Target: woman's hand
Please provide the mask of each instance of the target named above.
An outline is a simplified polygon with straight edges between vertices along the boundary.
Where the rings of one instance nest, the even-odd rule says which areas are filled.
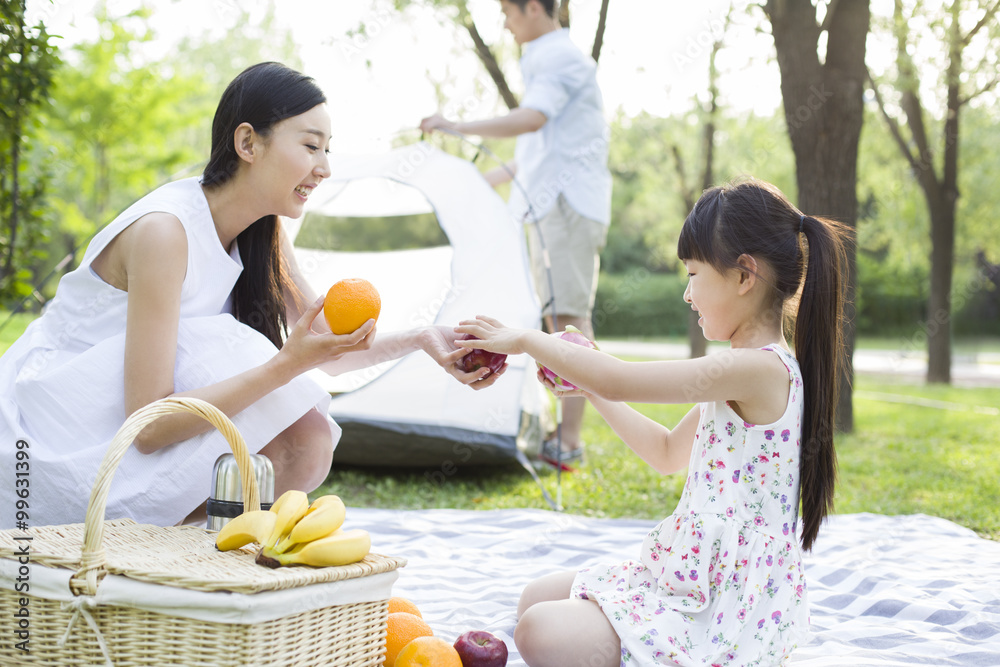
[[[318,333],[311,327],[323,308],[324,297],[320,297],[306,310],[292,328],[279,353],[284,355],[292,364],[298,374],[339,358],[346,354],[370,349],[375,339],[375,320],[371,319],[352,333],[340,335],[329,333]]]
[[[457,362],[471,351],[471,347],[467,348],[461,346],[453,329],[449,327],[435,326],[423,330],[421,338],[421,346],[427,354],[447,372],[461,382],[477,390],[491,386],[502,376],[508,367],[506,363],[494,373],[487,368],[482,368],[469,372],[464,372],[458,368]]]

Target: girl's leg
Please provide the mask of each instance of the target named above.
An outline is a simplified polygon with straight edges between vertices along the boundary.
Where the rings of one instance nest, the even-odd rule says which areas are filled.
[[[620,663],[620,641],[612,626],[596,603],[586,600],[569,598],[576,571],[556,573],[537,579],[526,586],[519,601],[518,620],[514,635],[515,642],[522,657],[530,667],[565,667],[569,665],[584,667],[618,667]]]
[[[288,489],[297,489],[307,492],[311,492],[324,482],[330,470],[332,462],[333,446],[332,436],[326,418],[314,408],[287,428],[259,451],[268,457],[273,466],[275,474],[275,500]]]
[[[545,576],[530,582],[525,588],[520,597],[517,614],[518,620],[527,609],[538,602],[569,599],[572,584],[577,571],[564,571]]]
[[[332,436],[325,418],[316,409],[312,409],[283,431],[259,451],[270,459],[275,472],[275,499],[288,490],[294,488],[309,492],[324,482],[331,466],[333,447]],[[207,521],[206,501],[184,519],[181,524],[203,525]]]
[[[526,609],[518,621],[514,634],[515,643],[521,656],[530,667],[620,667],[620,640],[607,618],[595,602],[582,599],[564,599],[538,602]]]

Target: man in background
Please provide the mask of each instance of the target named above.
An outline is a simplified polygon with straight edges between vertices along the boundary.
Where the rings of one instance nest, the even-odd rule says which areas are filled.
[[[592,316],[599,274],[599,255],[605,244],[610,217],[611,177],[607,167],[608,135],[601,93],[596,81],[596,64],[570,41],[569,31],[558,24],[558,0],[500,0],[506,26],[522,49],[521,68],[526,90],[519,106],[506,115],[478,121],[453,122],[437,114],[421,120],[420,129],[425,132],[442,129],[485,137],[517,137],[514,160],[483,175],[494,188],[515,176],[521,187],[512,187],[509,203],[513,216],[529,225],[528,240],[535,286],[543,307],[542,313],[547,331],[561,330],[573,325],[593,340]],[[561,464],[582,457],[583,449],[580,434],[586,400],[580,396],[562,399],[561,451],[554,435],[547,438],[541,455],[552,463]]]

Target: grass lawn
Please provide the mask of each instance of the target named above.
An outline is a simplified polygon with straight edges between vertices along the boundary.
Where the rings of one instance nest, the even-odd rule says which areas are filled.
[[[992,539],[1000,539],[1000,460],[997,434],[1000,416],[974,411],[973,406],[991,408],[1000,405],[1000,388],[962,388],[892,384],[860,377],[856,388],[862,396],[875,395],[881,398],[855,398],[856,433],[838,436],[837,444],[840,472],[835,511],[846,513],[867,512],[890,514],[924,513],[949,519]],[[460,470],[445,481],[435,481],[430,470],[370,469],[340,467],[335,464],[332,474],[317,493],[338,493],[348,505],[403,509],[434,508],[492,509],[518,507],[548,508],[536,484],[520,466]],[[587,460],[576,473],[562,475],[563,503],[566,512],[596,517],[661,518],[672,512],[683,488],[684,475],[659,476],[627,448],[589,406],[584,423],[584,440],[588,443]],[[672,426],[687,411],[687,406],[637,405],[638,409],[653,419]],[[948,409],[881,400],[888,396],[939,402]],[[541,476],[550,494],[555,495],[556,472],[547,470]]]
[[[11,344],[21,335],[30,322],[34,320],[38,315],[30,313],[20,313],[16,314],[11,317],[9,312],[4,310],[0,310],[0,325],[5,325],[0,331],[0,354],[6,351]]]

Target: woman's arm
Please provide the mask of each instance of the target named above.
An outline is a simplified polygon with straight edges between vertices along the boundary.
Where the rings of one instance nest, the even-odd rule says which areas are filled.
[[[155,213],[143,217],[124,230],[116,240],[111,265],[121,265],[127,275],[128,297],[125,352],[125,409],[128,414],[156,400],[171,395],[197,397],[209,402],[231,417],[303,372],[353,350],[364,349],[370,344],[366,337],[374,327],[370,324],[347,336],[313,333],[308,327],[322,309],[322,301],[315,301],[295,324],[285,344],[271,360],[226,380],[200,389],[175,394],[173,373],[177,347],[181,288],[187,267],[187,238],[182,225],[174,215]],[[147,426],[136,439],[135,446],[144,454],[209,430],[212,426],[193,415],[179,414],[164,417]]]
[[[451,327],[430,326],[400,332],[371,336],[373,340],[370,347],[351,354],[341,356],[321,365],[321,369],[332,375],[338,375],[396,359],[418,350],[423,350],[447,372],[461,382],[479,390],[491,386],[506,371],[506,366],[495,373],[490,374],[488,368],[468,373],[461,372],[454,364],[468,351],[454,345],[455,335]],[[290,238],[282,227],[281,236],[281,247],[289,278],[306,303],[313,303],[318,297],[302,272],[295,258],[294,248]],[[297,308],[292,289],[286,288],[285,293],[286,308],[289,322],[297,321],[303,313]],[[330,333],[329,326],[324,317],[316,317],[311,327],[315,332]]]
[[[337,375],[371,366],[398,358],[415,351],[421,350],[426,353],[448,373],[464,384],[471,386],[476,391],[492,386],[507,369],[507,364],[491,374],[488,368],[482,368],[468,373],[462,372],[455,363],[470,351],[466,348],[457,346],[455,342],[457,337],[452,327],[440,326],[428,326],[401,332],[395,332],[378,336],[369,349],[346,355],[322,365],[321,369],[332,375]]]

